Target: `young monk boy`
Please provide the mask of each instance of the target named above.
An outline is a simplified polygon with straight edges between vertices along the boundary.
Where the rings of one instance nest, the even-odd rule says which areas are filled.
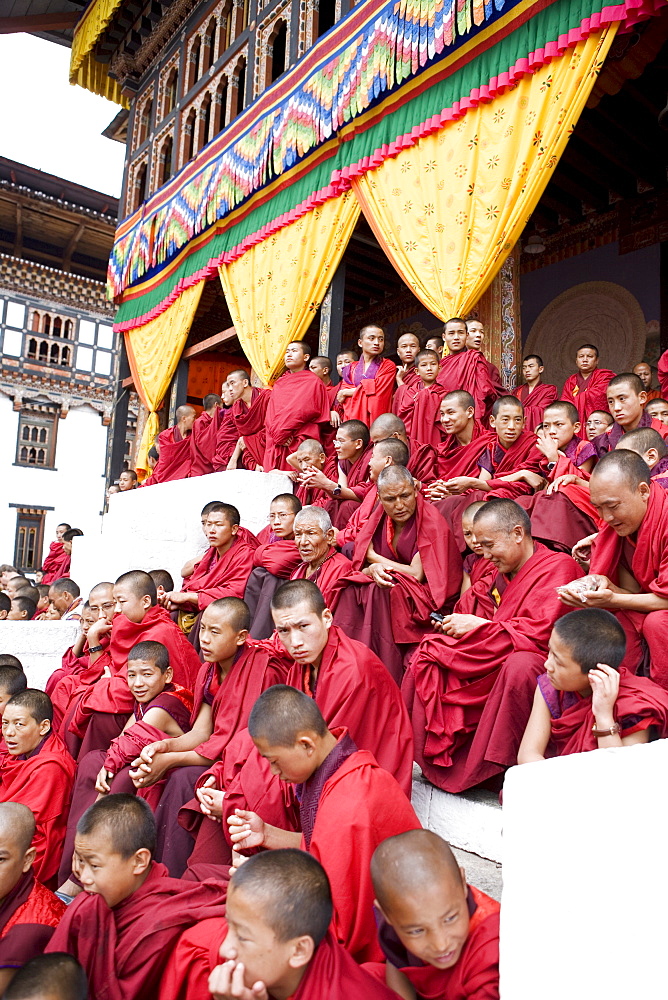
[[[608,407],[615,421],[609,431],[592,440],[589,444],[590,453],[600,456],[613,449],[624,434],[639,427],[653,427],[664,437],[668,438],[668,429],[659,421],[654,419],[645,411],[646,393],[638,376],[632,373],[623,373],[610,380],[606,390]],[[582,454],[588,454],[585,448]]]
[[[22,594],[20,594],[11,600],[11,605],[9,613],[7,615],[7,620],[20,621],[31,621],[36,612],[36,603]]]
[[[595,345],[586,344],[577,349],[576,356],[577,372],[566,379],[562,390],[561,399],[572,402],[578,410],[581,423],[584,423],[593,411],[606,408],[606,389],[609,382],[616,375],[612,371],[598,368],[599,358],[599,350]]]
[[[540,356],[534,354],[525,356],[522,365],[522,374],[525,382],[513,389],[513,393],[521,401],[524,407],[527,428],[534,432],[542,420],[543,410],[558,398],[558,391],[556,386],[542,382],[541,377],[544,370],[543,360]]]
[[[189,884],[168,877],[166,869],[152,860],[156,834],[155,821],[148,805],[139,798],[126,795],[112,795],[99,800],[85,812],[78,824],[75,842],[74,867],[85,891],[70,905],[48,947],[48,952],[66,951],[80,962],[89,978],[89,996],[121,1000],[132,997],[155,1000],[160,976],[172,947],[181,932],[199,920],[223,915],[221,888],[216,883]]]
[[[589,416],[586,421],[586,439],[590,441],[609,430],[612,426],[614,422],[612,415],[606,410],[595,410]]]
[[[324,504],[336,527],[343,527],[358,505],[364,498],[371,488],[369,480],[369,460],[371,451],[368,428],[361,420],[346,420],[341,423],[337,430],[334,445],[338,466],[334,479],[314,468],[308,469],[302,474],[301,481],[306,488],[324,491],[330,499]]]
[[[371,861],[371,872],[379,916],[378,937],[386,959],[385,976],[386,984],[404,998],[422,997],[437,1000],[499,1000],[499,904],[478,889],[467,884],[464,870],[460,868],[448,844],[436,834],[427,830],[414,830],[386,839],[376,850]]]
[[[323,507],[331,498],[331,492],[322,488],[309,485],[310,479],[314,471],[327,475],[327,471],[335,475],[335,463],[328,460],[321,442],[311,439],[306,439],[292,455],[288,456],[288,462],[296,471],[298,475],[295,494],[303,506],[317,503]]]
[[[163,978],[160,1000],[176,1000],[183,997],[186,985],[188,1000],[247,1000],[271,997],[280,1000],[395,1000],[395,994],[357,965],[337,941],[330,927],[333,909],[330,885],[323,867],[307,853],[292,848],[260,853],[249,859],[235,872],[229,887],[225,920],[208,920],[183,934]]]
[[[601,748],[628,746],[648,742],[652,737],[664,738],[668,725],[668,692],[647,678],[633,675],[621,665],[626,649],[624,629],[611,613],[601,609],[589,608],[574,611],[558,620],[551,634],[545,673],[538,678],[533,708],[518,754],[518,764],[541,760],[548,756],[563,755]]]
[[[26,690],[27,686],[27,678],[22,668],[7,664],[0,663],[0,719],[4,712],[4,708],[14,695]]]
[[[88,994],[87,978],[79,963],[71,956],[64,953],[58,953],[49,955],[39,955],[32,959],[18,971],[4,995],[2,1000],[87,1000]]]
[[[414,358],[418,380],[408,386],[401,386],[397,392],[392,409],[403,421],[408,434],[420,444],[429,444],[437,448],[443,439],[440,423],[440,403],[447,391],[437,382],[439,371],[439,358],[435,351],[422,350]]]
[[[43,882],[48,882],[58,871],[75,770],[75,764],[61,739],[51,730],[52,718],[52,704],[44,692],[29,688],[14,695],[5,706],[2,718],[2,733],[7,753],[0,758],[0,802],[22,802],[31,809],[35,817],[37,828],[34,844],[36,853],[35,874]]]
[[[256,639],[268,638],[273,632],[270,604],[273,593],[283,580],[289,579],[301,560],[295,543],[293,526],[296,514],[301,510],[302,505],[298,497],[291,493],[283,493],[271,500],[268,526],[259,533],[258,538],[261,543],[253,552],[253,568],[248,578],[244,594],[244,600],[251,614],[251,636]]]
[[[398,338],[396,352],[401,364],[397,367],[396,378],[397,386],[399,387],[418,382],[418,376],[415,365],[417,356],[421,349],[420,341],[416,334],[407,331]]]
[[[624,435],[616,445],[616,450],[631,450],[640,456],[650,469],[652,481],[658,484],[664,489],[668,489],[668,444],[654,428],[639,428]]]
[[[33,867],[36,853],[32,843],[35,833],[35,818],[28,807],[18,802],[2,802],[0,808],[0,988],[3,991],[18,969],[31,959],[42,953],[65,911],[65,904],[35,878]]]
[[[654,419],[659,421],[665,425],[668,425],[668,401],[662,398],[658,398],[647,403],[645,407],[646,412]]]
[[[442,356],[445,342],[442,336],[436,335],[431,337],[426,341],[425,346],[426,349],[434,350],[441,358]]]

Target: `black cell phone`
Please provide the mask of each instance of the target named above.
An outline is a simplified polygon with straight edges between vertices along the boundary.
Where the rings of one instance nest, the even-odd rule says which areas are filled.
[[[444,615],[435,611],[430,614],[430,620],[436,623],[442,623],[446,617]]]

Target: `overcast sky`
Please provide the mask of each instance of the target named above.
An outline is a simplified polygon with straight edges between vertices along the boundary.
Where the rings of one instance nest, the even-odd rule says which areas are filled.
[[[26,164],[116,197],[120,196],[125,146],[100,134],[116,116],[120,107],[79,87],[70,86],[68,78],[69,48],[26,34],[0,35],[0,155]]]

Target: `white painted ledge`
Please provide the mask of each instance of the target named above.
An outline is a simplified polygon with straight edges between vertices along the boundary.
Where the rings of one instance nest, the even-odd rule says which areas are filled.
[[[54,670],[61,667],[63,654],[75,641],[79,631],[79,624],[74,621],[1,621],[0,626],[0,652],[14,654],[21,661],[28,679],[28,686],[43,690],[49,677]]]
[[[424,779],[416,764],[414,768],[412,803],[422,825],[438,834],[454,847],[498,863],[502,862],[502,809],[496,793],[478,790],[456,794],[449,793],[437,788]]]

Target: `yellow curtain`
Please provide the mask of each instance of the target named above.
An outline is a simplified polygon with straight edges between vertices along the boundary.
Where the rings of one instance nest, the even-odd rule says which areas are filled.
[[[161,315],[142,326],[124,333],[129,362],[136,390],[149,412],[136,460],[136,470],[140,473],[149,469],[147,454],[159,429],[159,421],[156,412],[168,388],[181,356],[197,309],[204,285],[203,281],[198,284],[186,289],[174,303]]]
[[[243,350],[255,371],[265,384],[269,384],[280,372],[286,347],[291,341],[303,339],[339,264],[359,216],[359,206],[352,192],[348,191],[337,198],[332,198],[248,250],[234,262],[219,266],[220,278],[229,309]]]
[[[442,320],[469,312],[493,279],[524,228],[548,182],[588,98],[616,32],[615,23],[570,50],[489,103],[468,112],[459,122],[453,122],[353,182],[354,190],[377,239],[400,275],[427,309]]]
[[[92,0],[81,19],[75,27],[70,60],[70,84],[76,84],[127,108],[130,102],[122,95],[120,85],[108,75],[109,65],[96,61],[93,50],[97,41],[112,19],[116,11],[122,5],[122,0]]]

